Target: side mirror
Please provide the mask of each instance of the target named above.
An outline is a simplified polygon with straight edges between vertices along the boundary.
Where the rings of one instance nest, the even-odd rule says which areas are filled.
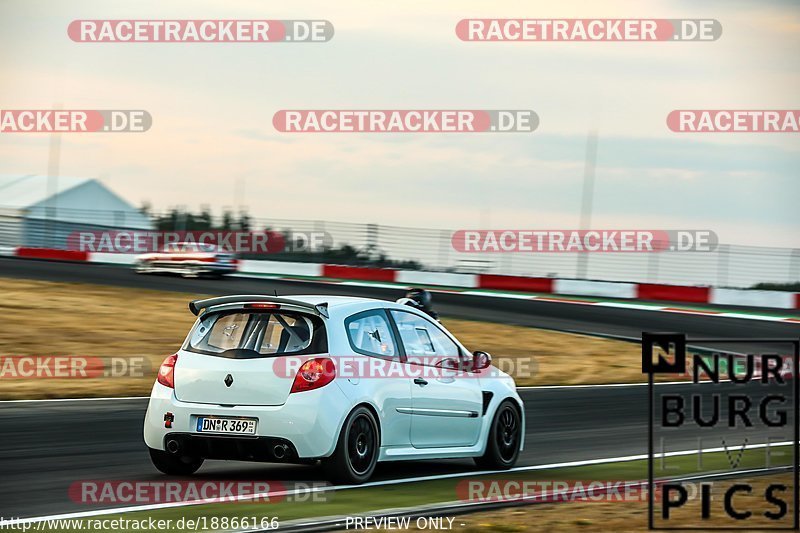
[[[492,363],[492,359],[490,354],[486,352],[482,351],[476,351],[473,353],[472,370],[477,371],[482,370],[489,367]]]

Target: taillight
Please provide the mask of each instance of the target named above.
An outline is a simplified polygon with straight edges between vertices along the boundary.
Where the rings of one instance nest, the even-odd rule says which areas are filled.
[[[307,391],[320,388],[331,382],[335,377],[336,373],[334,364],[332,360],[328,358],[315,358],[307,361],[301,366],[295,378],[290,393]]]
[[[157,379],[158,383],[170,388],[174,388],[174,368],[177,361],[177,354],[174,354],[167,357],[159,368]]]

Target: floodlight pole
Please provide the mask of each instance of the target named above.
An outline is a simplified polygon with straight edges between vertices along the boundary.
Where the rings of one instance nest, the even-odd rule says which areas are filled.
[[[584,174],[580,223],[579,229],[585,231],[591,229],[591,223],[593,204],[598,138],[596,130],[590,130],[587,137]],[[576,277],[584,280],[587,276],[589,256],[587,252],[580,252],[577,259]]]
[[[46,189],[45,228],[45,241],[48,246],[55,247],[55,230],[57,223],[57,208],[58,178],[60,170],[61,135],[59,132],[52,132],[50,138],[49,144],[48,165],[48,171]],[[59,110],[63,107],[59,104],[54,106],[54,110]]]

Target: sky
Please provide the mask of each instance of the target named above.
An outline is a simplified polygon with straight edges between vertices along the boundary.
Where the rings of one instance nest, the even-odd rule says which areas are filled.
[[[672,109],[798,109],[800,105],[800,3],[788,1],[560,1],[437,2],[295,1],[78,1],[1,0],[0,9],[0,109],[143,109],[153,115],[153,127],[145,133],[63,134],[59,174],[97,178],[136,206],[148,201],[157,211],[178,205],[195,210],[209,204],[215,212],[242,204],[253,217],[347,221],[449,229],[472,228],[571,229],[579,226],[587,133],[595,129],[599,138],[592,223],[594,228],[709,229],[729,244],[799,247],[800,134],[679,134],[668,130],[665,117]],[[535,133],[484,134],[282,134],[272,127],[272,115],[280,109],[533,109],[541,120]],[[460,18],[585,18],[715,18],[723,25],[722,37],[715,42],[596,43],[465,43],[454,35]],[[66,34],[71,20],[86,19],[327,19],[336,30],[328,43],[263,44],[249,43],[75,43]],[[49,137],[45,134],[0,134],[0,175],[47,174]]]

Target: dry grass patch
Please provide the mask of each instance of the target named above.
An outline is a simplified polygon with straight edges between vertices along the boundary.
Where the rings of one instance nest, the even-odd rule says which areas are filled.
[[[0,379],[0,398],[32,398],[147,395],[151,389],[157,368],[166,356],[179,348],[195,318],[187,309],[187,302],[194,296],[186,294],[112,287],[86,284],[0,279],[0,311],[4,317],[13,317],[0,328],[0,356],[45,356],[60,355],[110,357],[144,357],[146,362],[144,376],[131,378],[65,379]]]
[[[500,368],[506,371],[519,368],[519,372],[511,372],[519,385],[584,384],[603,383],[626,383],[643,381],[641,370],[641,350],[639,344],[532,328],[444,318],[443,323],[469,350],[484,350],[490,352]],[[514,365],[513,361],[524,361],[533,360],[531,365]],[[526,368],[533,368],[532,376],[526,373]]]
[[[164,357],[178,349],[195,318],[187,309],[188,301],[205,295],[166,292],[86,284],[10,279],[0,279],[0,311],[6,319],[0,327],[0,356],[43,356],[60,355],[144,357],[147,363],[143,376],[131,378],[65,379],[0,379],[0,399],[25,398],[145,395],[149,393],[157,369]],[[470,349],[481,349],[492,353],[500,368],[511,371],[519,385],[554,384],[578,384],[641,381],[639,347],[634,344],[523,327],[444,318],[445,325]]]

